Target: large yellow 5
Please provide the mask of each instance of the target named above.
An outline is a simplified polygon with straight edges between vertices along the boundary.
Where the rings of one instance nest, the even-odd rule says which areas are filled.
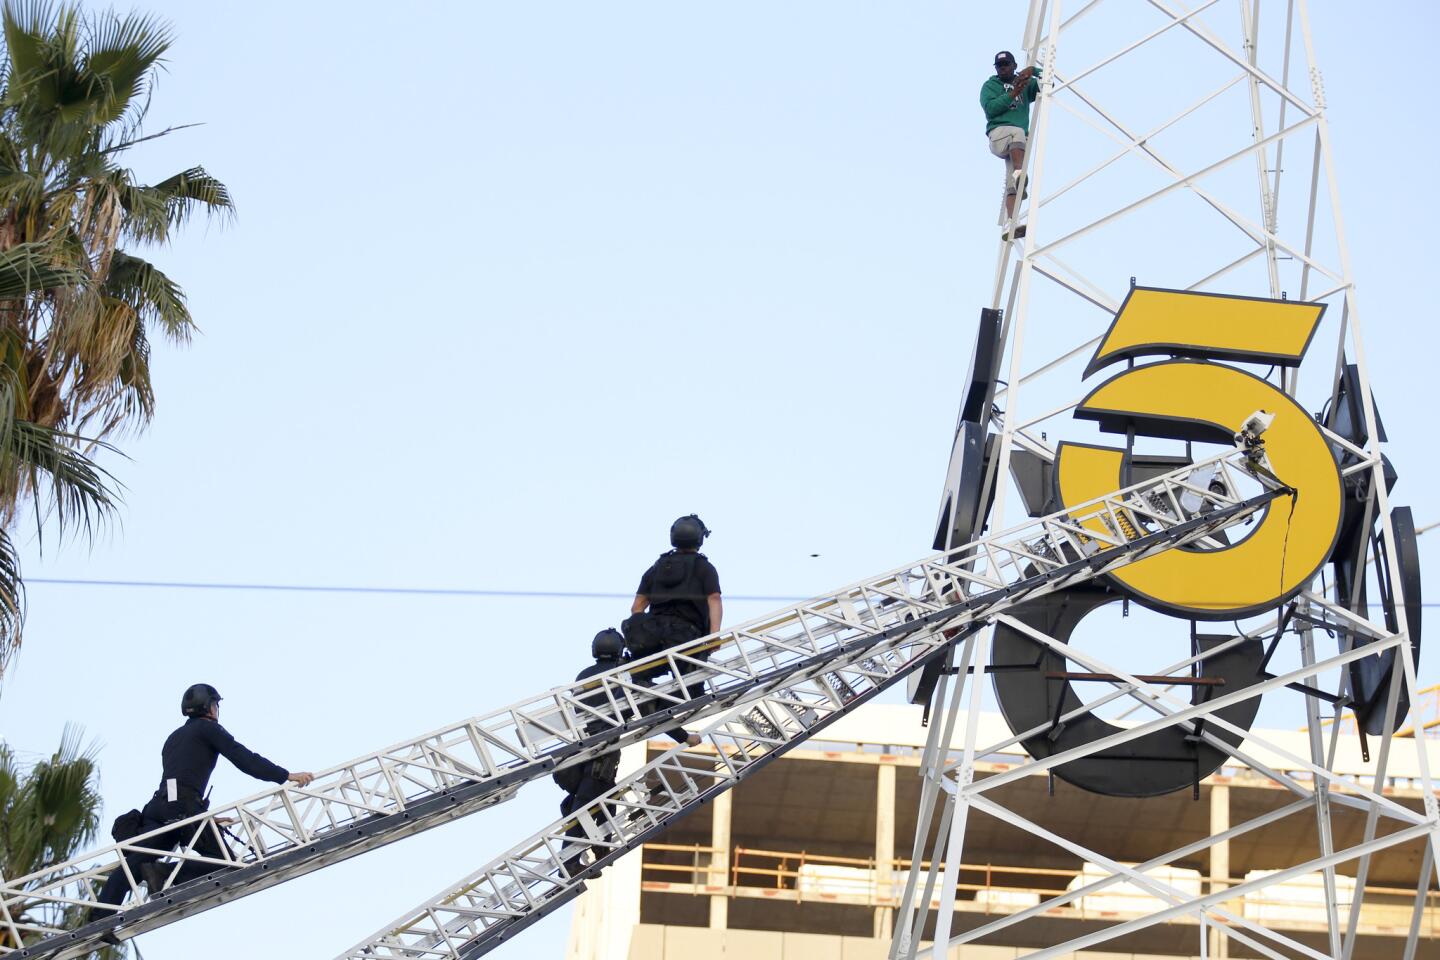
[[[1302,588],[1331,554],[1341,520],[1341,478],[1332,449],[1306,410],[1269,382],[1235,368],[1215,363],[1176,359],[1126,370],[1097,387],[1076,409],[1076,417],[1097,420],[1105,431],[1228,444],[1244,419],[1260,408],[1276,415],[1264,439],[1277,476],[1298,491],[1292,512],[1289,500],[1277,500],[1251,535],[1235,546],[1208,551],[1171,550],[1111,574],[1140,601],[1165,612],[1201,619],[1231,619],[1271,608]],[[1285,365],[1297,365],[1322,313],[1318,305],[1134,288],[1092,362],[1089,370],[1118,359],[1156,353],[1235,358]],[[1057,452],[1056,475],[1061,502],[1068,506],[1101,496],[1123,484],[1124,450],[1064,442]]]

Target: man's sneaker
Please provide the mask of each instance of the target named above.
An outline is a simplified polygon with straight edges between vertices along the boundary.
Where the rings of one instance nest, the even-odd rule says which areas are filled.
[[[1015,228],[1013,237],[1009,230],[1002,231],[1002,239],[1006,241],[1022,239],[1026,236],[1027,228],[1025,224],[1018,224]]]
[[[562,860],[563,869],[570,876],[576,876],[585,868],[584,857],[588,847],[580,844],[565,844],[561,849],[559,855]]]
[[[1010,193],[1019,192],[1022,171],[1016,169],[1011,176],[1011,186]],[[1021,197],[1022,200],[1028,198],[1028,191],[1029,183],[1027,178],[1025,183],[1025,187]]]

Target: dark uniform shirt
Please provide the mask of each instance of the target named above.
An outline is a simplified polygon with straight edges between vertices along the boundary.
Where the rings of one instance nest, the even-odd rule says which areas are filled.
[[[167,737],[162,749],[163,774],[157,797],[168,794],[168,780],[176,780],[178,794],[190,794],[195,798],[203,798],[219,756],[223,756],[242,772],[261,780],[283,783],[288,779],[288,771],[242,745],[217,721],[193,717]]]
[[[708,596],[721,593],[718,571],[702,553],[687,554],[673,551],[658,559],[642,576],[637,593],[650,601],[650,611],[655,614],[680,617],[698,628],[701,636],[710,632]],[[684,582],[671,588],[657,582],[657,569],[670,558],[686,559],[694,557],[693,566]]]

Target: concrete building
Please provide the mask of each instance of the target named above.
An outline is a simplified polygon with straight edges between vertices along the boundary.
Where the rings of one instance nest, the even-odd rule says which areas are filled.
[[[808,742],[612,867],[577,900],[566,960],[711,960],[715,958],[876,960],[885,957],[909,863],[920,785],[917,770],[925,733],[918,707],[870,704],[826,730],[824,742]],[[1199,783],[1198,799],[1189,790],[1154,799],[1109,799],[1039,775],[1001,787],[1003,805],[1122,862],[1136,863],[1275,809],[1292,799],[1290,793],[1244,767],[1225,767]],[[1095,868],[994,818],[971,814],[953,926],[957,933],[1026,908],[1093,879]],[[1312,813],[1289,818],[1215,848],[1215,853],[1150,874],[1183,890],[1209,893],[1316,856],[1318,830]],[[950,951],[969,960],[1003,960],[1157,910],[1160,901],[1123,882],[1016,924],[984,942]],[[1418,841],[1373,857],[1353,960],[1399,960],[1412,922],[1422,848]],[[1265,887],[1228,904],[1231,910],[1328,953],[1324,889],[1319,874]],[[1191,916],[1110,941],[1094,958],[1201,956],[1201,929]],[[1422,806],[1416,740],[1396,739],[1389,761],[1386,795],[1416,810]],[[1440,896],[1432,875],[1422,912],[1418,958],[1440,958]],[[1357,738],[1342,735],[1336,769],[1358,779],[1374,771]],[[1336,841],[1353,842],[1364,828],[1364,816],[1348,811],[1335,814]],[[1266,739],[1298,755],[1308,755],[1308,739],[1300,732],[1266,731]],[[1254,956],[1212,930],[1207,956]],[[1342,864],[1336,886],[1342,910],[1350,903],[1355,863]],[[661,741],[630,748],[624,766],[638,766],[645,750],[654,756],[670,745]],[[986,717],[981,742],[998,742],[1008,732],[999,716]],[[1016,757],[986,756],[980,776],[1009,768]],[[1432,769],[1440,769],[1440,739],[1425,740]],[[1287,762],[1260,749],[1254,760],[1285,771]]]

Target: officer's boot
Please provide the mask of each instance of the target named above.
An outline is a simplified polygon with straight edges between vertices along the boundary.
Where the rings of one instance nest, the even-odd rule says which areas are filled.
[[[170,875],[172,868],[160,862],[144,863],[139,868],[140,878],[147,888],[149,897],[154,897],[160,893]]]

